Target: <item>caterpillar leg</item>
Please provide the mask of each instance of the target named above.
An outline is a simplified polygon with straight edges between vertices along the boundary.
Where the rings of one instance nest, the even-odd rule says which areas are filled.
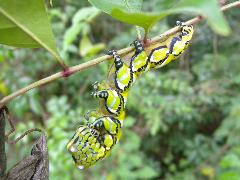
[[[133,83],[134,79],[133,78],[133,74],[131,73],[131,69],[122,61],[120,57],[115,50],[112,50],[108,52],[108,54],[113,56],[114,60],[115,69],[114,80],[116,88],[121,92],[128,90]]]
[[[119,93],[115,90],[104,90],[100,91],[94,92],[93,91],[92,96],[96,98],[101,98],[105,100],[105,107],[108,112],[112,114],[119,115],[117,114],[121,113],[119,112],[124,110],[124,100],[120,93]]]
[[[141,42],[137,40],[136,40],[131,44],[134,45],[135,49],[135,53],[132,57],[130,62],[130,66],[132,73],[136,75],[137,76],[138,76],[143,72],[146,70],[148,70],[149,63],[148,62],[148,58],[143,46]]]

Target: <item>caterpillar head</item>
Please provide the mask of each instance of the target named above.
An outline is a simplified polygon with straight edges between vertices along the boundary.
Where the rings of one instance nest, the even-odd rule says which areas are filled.
[[[144,51],[144,48],[141,42],[139,42],[141,41],[137,39],[133,41],[130,45],[130,46],[134,46],[136,51],[136,53],[140,53],[140,52]]]

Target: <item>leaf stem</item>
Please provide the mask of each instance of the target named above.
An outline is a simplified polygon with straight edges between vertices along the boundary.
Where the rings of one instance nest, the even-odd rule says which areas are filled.
[[[64,77],[67,77],[77,72],[80,72],[91,67],[95,66],[100,63],[105,61],[108,60],[112,59],[112,57],[108,55],[104,55],[104,56],[99,57],[85,63],[84,63],[70,67],[65,69],[65,71],[59,72],[40,80],[33,83],[7,96],[0,100],[0,108],[7,104],[8,102],[17,97],[24,94],[30,90],[44,85]],[[180,30],[179,27],[175,27],[171,29],[170,29],[164,33],[151,39],[149,43],[150,45],[165,40],[165,38],[173,34],[174,34]],[[240,7],[240,0],[237,1],[226,5],[221,8],[221,11],[225,11],[234,7]],[[205,18],[201,16],[192,19],[186,22],[187,25],[192,25],[196,24]],[[133,51],[134,47],[128,47],[118,51],[119,55],[124,55],[129,53]]]
[[[140,28],[137,26],[135,26],[137,34],[137,38],[140,39],[141,39],[141,35]]]

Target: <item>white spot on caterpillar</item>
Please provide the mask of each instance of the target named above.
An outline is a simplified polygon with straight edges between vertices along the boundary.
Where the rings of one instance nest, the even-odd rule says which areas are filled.
[[[76,167],[81,170],[84,169],[84,166],[79,165],[79,166]]]
[[[74,147],[72,146],[71,145],[70,150],[73,154],[74,153],[78,150]]]

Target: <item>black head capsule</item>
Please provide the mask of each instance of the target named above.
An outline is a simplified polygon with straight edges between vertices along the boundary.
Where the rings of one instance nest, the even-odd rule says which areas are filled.
[[[114,59],[114,63],[117,70],[121,68],[123,65],[123,63],[119,55],[118,55],[116,50],[110,50],[108,53],[108,55],[112,55]]]
[[[144,51],[144,48],[142,44],[139,40],[134,40],[136,41],[133,41],[130,45],[135,47],[136,51],[136,53],[140,53],[140,52]]]
[[[176,25],[181,27],[185,25],[184,24],[182,21],[177,20],[176,23]]]
[[[109,50],[107,53],[107,55],[113,56],[117,56],[118,55],[116,50]]]

